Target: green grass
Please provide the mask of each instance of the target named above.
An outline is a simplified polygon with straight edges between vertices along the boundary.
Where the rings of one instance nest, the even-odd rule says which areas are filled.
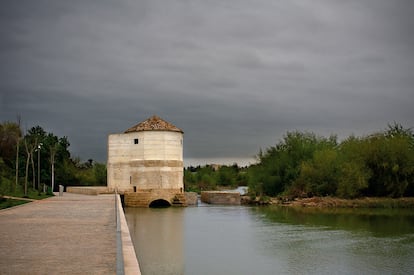
[[[28,201],[16,200],[12,199],[0,198],[0,209],[3,209],[12,207],[23,204],[30,202]]]
[[[24,189],[20,184],[16,189],[11,192],[9,188],[2,188],[0,195],[0,209],[3,209],[19,205],[26,203],[31,201],[3,198],[2,195],[20,198],[27,198],[37,200],[44,199],[53,196],[53,193],[49,192],[44,193],[34,189],[30,188],[28,188],[27,196],[26,197],[24,193]]]
[[[3,188],[3,192],[0,193],[0,196],[3,195],[11,196],[16,197],[26,198],[35,199],[37,200],[47,198],[53,196],[53,193],[51,192],[45,192],[47,193],[40,192],[37,190],[30,188],[28,188],[27,196],[25,196],[23,186],[19,185],[18,185],[16,189],[12,191],[11,192],[9,188]]]

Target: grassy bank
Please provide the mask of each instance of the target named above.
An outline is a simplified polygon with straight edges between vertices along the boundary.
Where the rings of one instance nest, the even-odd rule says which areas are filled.
[[[393,198],[371,197],[367,197],[355,199],[343,199],[332,197],[314,197],[308,198],[297,199],[290,201],[285,201],[272,199],[273,204],[278,204],[290,206],[312,207],[327,208],[414,208],[414,197]]]
[[[20,200],[12,199],[0,197],[0,209],[3,209],[12,207],[23,204],[27,203],[30,201]]]
[[[4,191],[0,193],[0,209],[8,208],[11,207],[29,202],[31,201],[29,200],[39,200],[47,198],[53,196],[53,194],[49,189],[49,191],[45,193],[31,188],[28,189],[27,195],[24,194],[24,189],[20,186],[18,186],[15,190],[11,192],[8,189],[5,193]],[[7,198],[9,197],[14,197],[12,198]]]
[[[39,192],[39,190],[31,188],[28,188],[27,193],[27,195],[24,194],[24,190],[22,186],[18,185],[13,191],[7,190],[0,190],[3,192],[0,192],[0,198],[3,194],[4,196],[19,197],[24,198],[33,199],[37,200],[47,198],[53,196],[55,196],[54,195],[49,188],[46,192]]]

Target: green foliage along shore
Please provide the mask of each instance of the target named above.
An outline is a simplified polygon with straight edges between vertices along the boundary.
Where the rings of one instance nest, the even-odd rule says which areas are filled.
[[[406,129],[399,124],[394,123],[385,130],[368,136],[360,137],[351,136],[339,143],[336,136],[322,137],[310,132],[301,132],[297,131],[289,132],[276,145],[259,152],[257,156],[258,163],[242,169],[235,164],[231,166],[218,166],[190,167],[185,170],[185,186],[187,191],[215,190],[220,186],[233,188],[240,185],[248,185],[250,194],[254,196],[279,196],[288,198],[322,196],[333,196],[341,198],[376,197],[391,197],[414,196],[414,135],[411,129]]]
[[[247,167],[240,167],[236,164],[234,164],[230,166],[224,165],[208,165],[201,167],[200,166],[194,167],[189,167],[184,170],[184,179],[185,191],[198,192],[205,190],[216,190],[217,188],[232,189],[238,186],[246,186],[248,181],[247,174]]]
[[[364,196],[373,197],[398,197],[414,195],[414,135],[411,129],[405,129],[400,125],[395,123],[388,126],[387,130],[363,137],[352,136],[339,143],[335,136],[325,137],[320,137],[308,132],[288,132],[283,139],[275,146],[269,148],[264,152],[259,152],[257,164],[249,167],[248,173],[249,185],[251,192],[272,196],[304,197],[321,196],[335,196],[343,198],[355,198]]]
[[[412,130],[395,123],[384,130],[367,136],[359,137],[351,136],[339,143],[336,136],[322,137],[310,132],[289,131],[276,145],[259,152],[257,156],[257,163],[248,167],[240,167],[236,164],[229,166],[212,165],[185,168],[184,181],[186,191],[212,190],[223,187],[227,189],[248,185],[251,196],[279,196],[291,198],[299,197],[332,196],[343,198],[374,197],[391,197],[414,196],[414,135]],[[0,195],[23,193],[27,196],[33,190],[41,191],[43,183],[51,187],[52,169],[55,175],[55,192],[60,184],[67,186],[81,186],[106,185],[106,165],[89,160],[83,163],[77,158],[72,157],[68,149],[70,145],[67,137],[59,137],[45,131],[39,126],[33,127],[23,135],[19,124],[11,122],[0,123]],[[40,163],[40,187],[38,177],[38,156]],[[36,151],[40,145],[40,151]]]
[[[24,135],[18,123],[8,122],[0,123],[0,195],[6,195],[30,197],[34,191],[39,194],[43,192],[43,185],[47,185],[50,193],[52,184],[52,169],[54,173],[54,191],[58,191],[58,185],[71,186],[85,185],[89,186],[96,185],[106,185],[106,165],[95,162],[91,159],[83,163],[77,158],[72,157],[69,151],[70,144],[67,137],[58,137],[52,133],[48,133],[40,126],[32,127]]]

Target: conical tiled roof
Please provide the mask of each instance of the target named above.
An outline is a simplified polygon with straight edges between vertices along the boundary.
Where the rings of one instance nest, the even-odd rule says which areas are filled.
[[[177,127],[155,115],[126,130],[125,133],[135,132],[146,131],[168,131],[179,132],[183,133],[183,131]]]

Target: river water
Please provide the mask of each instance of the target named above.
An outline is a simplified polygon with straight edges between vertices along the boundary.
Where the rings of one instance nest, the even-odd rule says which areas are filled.
[[[397,210],[339,209],[333,210],[301,209],[282,207],[217,206],[202,204],[197,207],[156,209],[150,208],[125,208],[125,214],[143,275],[160,274],[196,274],[316,274],[414,274],[414,211],[401,209]]]

